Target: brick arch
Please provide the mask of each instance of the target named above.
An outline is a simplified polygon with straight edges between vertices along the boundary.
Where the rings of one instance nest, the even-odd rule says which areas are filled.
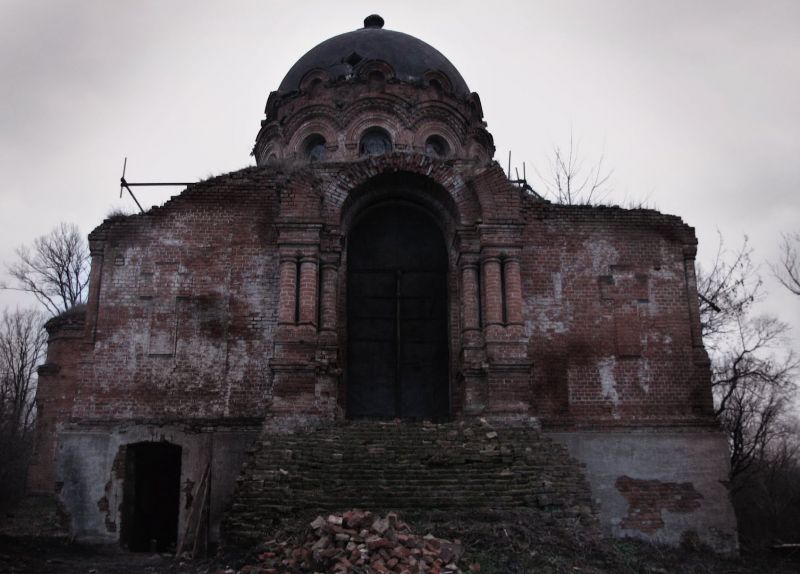
[[[290,145],[295,136],[295,134],[304,130],[306,124],[312,122],[317,124],[323,126],[326,132],[322,133],[327,139],[329,134],[335,142],[338,138],[338,133],[341,129],[336,112],[333,108],[323,105],[309,106],[291,114],[283,128],[283,132]]]
[[[257,165],[266,165],[267,159],[271,154],[275,154],[278,159],[283,159],[284,155],[281,143],[283,136],[282,130],[276,125],[271,125],[263,128],[259,138],[253,149],[253,154],[256,158]]]
[[[358,156],[358,148],[362,135],[371,128],[375,127],[383,129],[390,135],[392,142],[392,147],[396,149],[397,143],[403,144],[407,142],[398,141],[400,134],[404,132],[404,122],[395,115],[383,110],[374,109],[364,111],[355,118],[352,122],[348,124],[345,134],[345,139],[346,145],[354,146],[354,154]]]
[[[450,244],[455,231],[455,225],[458,220],[458,208],[444,188],[422,175],[404,172],[379,174],[351,191],[344,203],[340,212],[341,230],[344,235],[348,234],[359,214],[373,205],[389,200],[400,200],[419,205],[434,216]]]
[[[299,89],[307,92],[312,84],[316,80],[320,80],[324,83],[329,81],[330,77],[327,71],[321,68],[313,68],[304,74],[299,83]]]
[[[343,126],[347,126],[351,124],[365,113],[377,111],[395,116],[405,125],[409,125],[411,116],[407,108],[408,102],[401,95],[395,94],[389,91],[385,91],[378,93],[365,93],[349,100],[342,109],[340,113],[340,121]],[[387,87],[395,84],[387,83]]]
[[[452,130],[450,126],[435,119],[422,124],[419,129],[414,132],[414,149],[424,153],[426,141],[430,136],[436,135],[441,137],[450,145],[451,155],[458,157],[464,156],[463,143],[458,133]]]
[[[357,74],[362,80],[368,80],[369,75],[373,72],[377,71],[382,73],[384,81],[388,81],[395,78],[395,70],[389,63],[383,60],[369,60],[358,67]]]
[[[445,199],[442,203],[450,206],[453,221],[455,225],[473,225],[483,217],[483,211],[477,195],[460,174],[448,163],[420,154],[393,153],[387,155],[369,158],[353,163],[341,172],[324,190],[324,212],[327,220],[335,224],[342,224],[348,207],[361,194],[367,189],[370,181],[384,174],[403,173],[422,177],[422,181],[427,181],[432,189],[438,189]]]
[[[291,134],[286,150],[288,155],[294,153],[296,158],[303,159],[303,151],[302,147],[307,138],[312,135],[318,134],[324,138],[327,146],[333,145],[337,145],[338,132],[335,126],[326,115],[318,115],[305,123]]]
[[[430,86],[437,82],[441,87],[443,93],[448,95],[452,93],[452,84],[448,76],[442,72],[437,70],[429,70],[423,75],[426,81]]]
[[[340,116],[340,122],[346,134],[347,141],[352,141],[354,128],[361,122],[364,117],[377,116],[392,118],[392,122],[396,124],[398,128],[408,128],[412,117],[406,108],[406,102],[397,96],[386,92],[377,93],[373,93],[368,96],[356,99],[342,110]]]
[[[466,138],[468,130],[468,122],[466,117],[455,107],[447,103],[436,100],[428,100],[421,103],[415,107],[410,127],[415,130],[421,129],[429,122],[435,122],[446,124],[454,132],[458,134],[459,140],[463,142]]]

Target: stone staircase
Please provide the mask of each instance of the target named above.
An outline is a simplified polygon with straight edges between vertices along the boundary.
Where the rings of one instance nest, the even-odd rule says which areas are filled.
[[[517,510],[526,508],[546,513],[554,520],[571,520],[586,524],[595,522],[590,490],[581,464],[569,457],[564,447],[543,436],[534,428],[494,428],[483,422],[453,422],[444,424],[364,421],[346,423],[293,434],[264,434],[256,444],[238,479],[232,505],[223,522],[223,537],[228,542],[240,543],[262,540],[268,531],[283,519],[310,516],[320,512],[359,508],[378,512],[401,511],[407,516],[428,511],[460,514],[486,510]]]

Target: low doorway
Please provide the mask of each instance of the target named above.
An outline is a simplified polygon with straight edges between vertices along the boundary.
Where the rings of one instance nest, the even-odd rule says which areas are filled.
[[[181,447],[170,443],[162,442],[143,442],[126,446],[126,460],[123,496],[121,543],[133,552],[167,552],[175,550],[178,534],[178,521],[180,501]]]

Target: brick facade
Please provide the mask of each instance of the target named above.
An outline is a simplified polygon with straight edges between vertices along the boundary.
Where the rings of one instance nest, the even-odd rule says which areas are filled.
[[[199,485],[204,468],[239,462],[256,432],[279,432],[334,423],[348,419],[348,240],[351,229],[375,206],[398,201],[424,211],[438,226],[447,249],[448,381],[448,419],[482,417],[502,426],[535,422],[546,431],[682,428],[714,433],[708,361],[700,339],[694,267],[696,242],[693,230],[678,218],[653,211],[551,204],[512,184],[491,157],[494,151],[477,95],[457,92],[458,82],[436,73],[412,82],[397,78],[390,63],[365,61],[348,77],[336,77],[312,70],[294,91],[272,93],[254,151],[258,165],[195,184],[162,206],[143,214],[109,219],[89,235],[93,263],[87,308],[50,322],[47,364],[40,370],[39,425],[29,486],[39,492],[66,490],[102,493],[103,522],[97,522],[91,501],[65,500],[76,529],[84,528],[88,537],[115,539],[116,533],[102,527],[125,487],[119,473],[98,491],[88,470],[70,471],[64,462],[90,440],[97,465],[111,472],[118,448],[137,440],[174,440],[183,446],[184,477],[190,484],[182,499],[180,529],[187,524],[193,485]],[[378,128],[391,139],[391,150],[375,155],[364,152],[363,136]],[[230,476],[212,483],[216,525],[233,488]],[[625,482],[627,495],[648,489],[635,482]],[[651,536],[657,523],[650,521],[638,534]]]

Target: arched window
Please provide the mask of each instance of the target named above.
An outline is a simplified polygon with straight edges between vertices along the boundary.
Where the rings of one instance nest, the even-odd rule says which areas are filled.
[[[444,89],[440,81],[436,80],[437,79],[432,79],[429,83],[431,87],[436,91],[437,97],[441,97],[443,95]]]
[[[386,154],[392,151],[392,143],[389,134],[384,130],[380,128],[370,128],[362,135],[359,147],[359,154],[364,155],[374,156]]]
[[[449,145],[445,139],[438,135],[431,135],[426,139],[425,146],[425,153],[428,155],[440,158],[446,158],[450,153],[450,149]]]
[[[385,79],[384,74],[378,70],[374,70],[369,73],[368,77],[368,81],[369,89],[374,91],[382,89],[384,85]]]
[[[314,78],[308,85],[307,90],[309,96],[313,98],[318,96],[322,88],[323,83],[322,79],[318,78]]]
[[[326,149],[326,141],[324,137],[319,134],[313,134],[306,138],[303,147],[303,151],[306,158],[311,162],[325,161]]]

